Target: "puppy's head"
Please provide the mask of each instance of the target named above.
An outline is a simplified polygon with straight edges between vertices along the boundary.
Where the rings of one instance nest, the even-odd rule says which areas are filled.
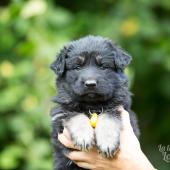
[[[124,70],[131,61],[131,57],[126,53],[119,47],[112,43],[112,41],[98,36],[88,36],[78,40],[70,42],[67,46],[63,48],[54,63],[52,63],[51,67],[58,76],[58,80],[64,89],[64,90],[68,92],[71,97],[75,98],[80,101],[89,102],[106,101],[113,97],[120,97],[115,95],[122,94],[123,90],[127,88],[127,79],[124,74]]]

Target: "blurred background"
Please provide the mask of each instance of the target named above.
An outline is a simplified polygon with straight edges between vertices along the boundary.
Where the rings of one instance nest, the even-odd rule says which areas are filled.
[[[166,146],[170,145],[170,1],[168,0],[99,0],[88,0],[84,1],[76,0],[1,0],[0,3],[0,170],[52,170],[52,147],[50,142],[51,122],[49,113],[54,104],[50,101],[52,96],[56,95],[55,82],[55,77],[49,66],[63,45],[69,41],[90,34],[108,37],[119,44],[132,55],[133,59],[132,63],[126,72],[130,80],[130,86],[131,90],[134,94],[133,99],[133,110],[138,114],[141,133],[140,141],[143,150],[157,169],[166,170],[170,170],[170,164],[163,160],[163,156],[158,147],[159,144]]]

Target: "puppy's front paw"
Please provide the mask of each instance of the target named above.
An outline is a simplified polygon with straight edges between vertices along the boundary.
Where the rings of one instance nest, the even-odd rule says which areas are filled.
[[[96,144],[98,148],[99,153],[100,153],[105,157],[113,157],[115,154],[119,146],[119,141],[120,131],[121,123],[119,119],[118,121],[118,118],[105,114],[101,114],[103,115],[100,115],[97,126],[95,129],[96,137]]]
[[[89,118],[82,114],[81,115],[77,115],[75,116],[65,123],[65,125],[68,129],[71,135],[71,138],[74,144],[78,149],[83,150],[88,150],[93,147],[94,143],[95,145],[94,138],[94,130],[91,126],[89,120]]]

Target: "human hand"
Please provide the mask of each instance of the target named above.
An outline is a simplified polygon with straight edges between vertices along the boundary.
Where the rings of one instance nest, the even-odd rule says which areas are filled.
[[[121,113],[122,124],[123,126],[120,136],[120,144],[119,149],[116,154],[114,158],[105,158],[100,155],[95,147],[88,152],[80,151],[74,146],[71,140],[69,133],[65,128],[63,132],[63,133],[58,135],[58,138],[60,142],[64,145],[69,148],[77,149],[76,151],[72,151],[67,155],[66,156],[74,162],[80,167],[87,169],[96,170],[109,170],[107,169],[116,170],[130,170],[128,169],[135,170],[154,170],[154,168],[142,151],[138,140],[134,133],[130,123],[129,114],[126,110],[124,110],[122,106],[119,109]]]

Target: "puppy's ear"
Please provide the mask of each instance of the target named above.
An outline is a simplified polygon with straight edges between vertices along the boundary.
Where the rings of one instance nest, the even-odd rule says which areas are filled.
[[[132,59],[132,58],[129,54],[124,51],[119,47],[118,46],[117,51],[115,59],[115,63],[116,67],[124,70],[130,63]]]
[[[57,56],[57,59],[51,64],[50,68],[60,77],[64,74],[65,68],[65,61],[67,54],[67,49],[68,48],[64,47]]]
[[[115,67],[119,69],[124,70],[130,63],[132,59],[132,58],[128,53],[121,49],[121,47],[120,47],[112,42],[113,41],[109,41],[109,46],[114,50],[115,54],[114,59]]]

